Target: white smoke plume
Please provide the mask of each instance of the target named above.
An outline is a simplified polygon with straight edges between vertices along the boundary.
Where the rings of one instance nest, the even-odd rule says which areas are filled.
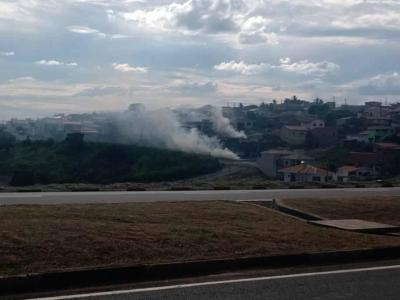
[[[221,109],[214,107],[210,107],[210,118],[213,125],[214,130],[219,134],[223,136],[234,138],[246,138],[246,134],[242,131],[237,131],[231,124],[229,119],[223,116]]]
[[[215,133],[222,137],[235,138],[246,138],[246,134],[242,131],[236,130],[232,125],[229,119],[224,116],[223,115],[221,108],[209,105],[207,105],[200,108],[182,108],[178,109],[181,119],[185,121],[197,122],[201,121],[205,119],[209,120],[212,124],[213,129]]]
[[[210,155],[215,157],[229,159],[238,159],[237,155],[228,149],[224,149],[217,137],[209,137],[200,133],[197,129],[185,129],[178,120],[174,112],[168,109],[152,110],[145,110],[143,106],[137,106],[134,110],[128,111],[117,117],[117,123],[119,135],[118,139],[122,142],[175,150],[200,154]]]

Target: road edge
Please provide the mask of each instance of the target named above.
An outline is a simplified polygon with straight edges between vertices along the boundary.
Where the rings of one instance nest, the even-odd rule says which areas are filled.
[[[102,286],[176,279],[188,277],[195,277],[237,271],[256,269],[278,268],[299,266],[303,265],[308,266],[326,265],[394,259],[400,258],[400,246],[395,247],[375,248],[353,250],[295,254],[291,255],[281,255],[254,257],[200,261],[194,261],[147,265],[139,265],[120,267],[85,269],[63,272],[57,272],[0,278],[0,294],[4,296],[16,296],[24,294],[31,294],[83,288],[93,288]]]

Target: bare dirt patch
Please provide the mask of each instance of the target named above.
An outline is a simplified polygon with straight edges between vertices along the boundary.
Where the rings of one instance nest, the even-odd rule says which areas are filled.
[[[289,199],[281,201],[285,204],[291,207],[299,209],[303,211],[318,215],[324,218],[331,219],[359,219],[400,226],[400,197],[379,197],[377,198],[329,199]]]
[[[227,258],[335,250],[341,250],[400,245],[400,238],[351,233],[316,227],[264,208],[253,205],[219,201],[213,202],[110,204],[94,205],[12,206],[0,207],[0,276],[105,266],[118,266],[151,263]]]

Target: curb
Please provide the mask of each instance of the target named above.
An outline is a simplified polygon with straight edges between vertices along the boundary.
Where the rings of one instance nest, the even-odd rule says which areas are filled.
[[[286,214],[308,221],[316,221],[325,220],[322,217],[311,213],[300,210],[296,208],[291,207],[283,203],[282,202],[281,200],[277,200],[277,210]]]
[[[339,251],[268,256],[204,261],[197,261],[151,265],[140,265],[123,267],[88,269],[73,271],[59,272],[0,278],[0,294],[4,296],[11,295],[31,294],[43,292],[52,292],[71,289],[88,288],[110,285],[133,283],[210,275],[224,272],[257,269],[274,268],[307,265],[318,265],[341,264],[368,261],[400,258],[400,246],[393,247],[364,249],[349,251]]]

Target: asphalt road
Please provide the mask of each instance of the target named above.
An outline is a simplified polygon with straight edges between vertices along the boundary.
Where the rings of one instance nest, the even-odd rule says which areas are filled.
[[[219,300],[243,300],[252,299],[256,300],[277,299],[281,300],[292,299],[322,299],[326,300],[341,299],[361,299],[365,300],[374,299],[396,300],[400,298],[400,265],[362,269],[331,271],[316,273],[308,273],[256,278],[192,284],[130,290],[68,296],[48,298],[42,298],[48,300],[71,299],[121,300],[129,299],[134,300],[150,300],[154,299],[173,300],[196,300],[205,299],[210,300],[214,299]]]
[[[62,192],[56,193],[52,192],[46,193],[0,193],[0,205],[27,204],[65,204],[88,203],[122,203],[131,202],[186,201],[217,200],[266,200],[276,198],[310,198],[319,199],[339,197],[363,197],[386,196],[400,196],[400,188],[350,188],[346,189],[302,189],[250,190],[209,191],[158,191],[136,192]]]

